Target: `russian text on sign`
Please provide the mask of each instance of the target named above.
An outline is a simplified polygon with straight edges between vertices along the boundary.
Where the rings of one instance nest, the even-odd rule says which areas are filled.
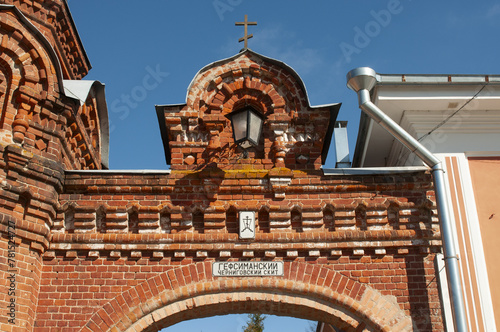
[[[283,276],[284,274],[283,262],[214,262],[212,268],[213,276]]]

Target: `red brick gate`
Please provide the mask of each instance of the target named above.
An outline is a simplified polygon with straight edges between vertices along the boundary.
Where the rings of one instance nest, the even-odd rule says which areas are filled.
[[[236,215],[238,210],[255,208],[249,197],[246,202],[213,200],[224,207],[214,212],[209,201],[193,208],[190,197],[173,205],[163,203],[182,193],[183,186],[167,185],[176,182],[174,170],[171,174],[111,174],[75,172],[67,173],[66,192],[61,197],[73,221],[74,233],[53,233],[50,251],[46,251],[41,284],[41,297],[37,325],[81,326],[85,323],[90,330],[107,330],[113,326],[121,330],[134,324],[152,329],[164,327],[185,319],[228,313],[257,311],[324,321],[343,328],[363,326],[377,330],[387,327],[392,331],[411,328],[410,315],[415,315],[414,321],[424,330],[440,322],[439,302],[434,274],[433,256],[435,236],[428,221],[427,207],[417,204],[426,194],[430,179],[426,173],[349,176],[332,175],[315,177],[330,192],[303,193],[306,184],[299,185],[299,179],[293,180],[286,193],[301,190],[295,199],[264,202],[257,193],[252,196],[262,200],[258,215],[256,239],[250,242],[237,239]],[[284,277],[213,277],[212,266],[213,261],[284,261]],[[244,178],[234,179],[240,172],[226,172],[227,178],[221,182],[220,191],[241,190],[239,183],[261,179],[266,172],[262,171]],[[92,223],[99,220],[109,233],[84,230],[85,223]],[[214,219],[224,220],[216,232],[205,232],[205,225],[212,225]],[[273,224],[275,214],[289,215],[278,229]],[[200,200],[203,195],[202,186],[191,179]],[[109,234],[110,226],[118,228],[122,223],[124,231]],[[310,227],[314,217],[320,220],[314,228]],[[387,197],[388,193],[406,193]],[[202,225],[195,227],[198,217]]]
[[[2,232],[0,263],[2,284],[0,330],[15,331],[22,327],[29,331],[155,331],[183,320],[229,313],[259,312],[322,321],[349,331],[438,331],[443,330],[439,297],[435,278],[434,255],[440,251],[439,229],[435,215],[431,177],[424,169],[322,170],[340,104],[311,108],[301,78],[287,65],[247,50],[201,69],[191,84],[185,105],[157,106],[169,171],[142,171],[121,172],[107,170],[107,119],[102,84],[77,81],[86,73],[83,49],[78,42],[71,43],[74,52],[55,52],[69,40],[59,32],[72,28],[65,5],[55,1],[34,14],[16,2],[33,23],[14,7],[0,8],[2,98],[0,219]],[[264,119],[261,139],[244,154],[242,148],[234,143],[230,121],[231,114],[249,106]],[[278,263],[283,272],[273,276],[216,276],[213,263],[263,262]],[[241,239],[238,215],[243,212],[255,213],[254,238]],[[83,101],[67,97],[63,90],[72,84],[87,93]],[[62,56],[61,67],[53,60]]]

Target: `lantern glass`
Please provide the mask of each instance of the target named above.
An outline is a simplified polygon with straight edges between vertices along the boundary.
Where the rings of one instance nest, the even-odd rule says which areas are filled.
[[[259,140],[261,133],[263,119],[253,112],[249,112],[249,131],[248,138],[254,145],[258,145]]]
[[[260,138],[262,130],[263,119],[262,115],[251,108],[248,107],[241,110],[236,111],[228,115],[231,121],[233,130],[233,136],[235,143],[240,145],[243,149],[247,149],[253,146],[258,145]]]
[[[238,142],[246,139],[248,130],[247,131],[248,123],[248,116],[246,111],[244,112],[235,113],[231,118],[232,123],[233,127],[233,133],[235,141]]]

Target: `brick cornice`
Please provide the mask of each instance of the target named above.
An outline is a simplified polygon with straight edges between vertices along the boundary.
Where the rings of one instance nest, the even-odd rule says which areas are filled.
[[[59,256],[76,258],[77,257],[95,259],[99,257],[108,257],[112,259],[119,257],[135,260],[144,256],[153,259],[161,259],[165,257],[169,257],[175,260],[189,258],[197,260],[211,258],[226,259],[246,257],[250,258],[259,257],[265,259],[280,257],[285,260],[299,257],[306,257],[317,259],[322,257],[328,259],[343,256],[361,257],[367,255],[383,257],[387,254],[406,255],[411,252],[424,255],[433,252],[440,252],[441,244],[440,233],[431,231],[400,230],[396,231],[367,231],[363,232],[345,231],[327,233],[315,232],[298,234],[290,233],[256,234],[255,240],[251,242],[242,242],[236,234],[122,234],[51,234],[50,245],[43,258],[51,260]]]
[[[124,173],[118,176],[114,174],[97,173],[66,173],[65,180],[65,193],[72,193],[84,192],[88,194],[109,193],[175,193],[181,185],[183,187],[193,179],[216,178],[221,179],[218,192],[223,193],[243,192],[264,193],[270,190],[269,178],[281,178],[292,179],[285,191],[292,193],[336,193],[359,192],[407,191],[432,190],[429,172],[417,172],[407,175],[402,174],[386,175],[368,175],[353,177],[348,175],[333,177],[324,176],[322,171],[309,171],[289,170],[285,173],[276,169],[267,170],[257,169],[227,170],[214,168],[200,171],[190,171],[174,170],[167,174],[145,174]],[[201,182],[193,181],[192,186],[202,186]],[[250,183],[249,180],[257,180]],[[200,190],[192,190],[196,192]]]
[[[372,241],[380,241],[379,245],[383,243],[393,243],[416,240],[440,240],[440,233],[432,230],[373,230],[361,231],[347,230],[345,231],[293,233],[287,232],[266,233],[258,234],[251,243],[239,240],[237,234],[229,234],[213,233],[203,234],[191,233],[169,234],[122,234],[118,233],[106,234],[84,233],[80,234],[52,233],[51,242],[55,247],[58,242],[67,245],[83,245],[95,246],[95,244],[112,244],[116,246],[134,244],[152,248],[173,249],[183,244],[189,245],[221,244],[226,243],[230,246],[236,246],[246,249],[265,243],[270,245],[279,244],[282,248],[284,243],[292,246],[307,243],[320,246],[335,243],[342,245],[350,241],[360,242],[354,246],[363,247],[362,241],[373,242],[369,247],[376,247],[378,243]],[[171,244],[173,248],[168,248]],[[345,247],[353,247],[348,245]]]

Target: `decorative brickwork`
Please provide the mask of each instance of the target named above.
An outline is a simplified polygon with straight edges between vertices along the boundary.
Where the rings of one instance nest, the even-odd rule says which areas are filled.
[[[408,330],[411,325],[411,321],[400,308],[397,303],[364,285],[328,268],[309,263],[287,262],[284,269],[288,272],[283,278],[214,279],[211,274],[211,264],[204,262],[198,262],[171,269],[118,295],[93,316],[82,331],[106,331],[113,328],[123,331],[131,327],[137,331],[154,331],[181,321],[209,315],[230,313],[243,313],[257,310],[269,314],[292,315],[308,319],[325,320],[344,330],[362,330],[372,328],[385,331]],[[371,316],[369,312],[380,312],[378,316]],[[305,294],[308,298],[297,300]],[[150,299],[146,304],[145,298]]]
[[[206,197],[200,179],[184,180],[183,172],[156,174],[70,172],[66,174],[65,193],[60,196],[62,208],[54,225],[50,248],[45,252],[38,320],[40,326],[85,326],[94,331],[106,331],[113,326],[132,326],[155,330],[185,319],[222,313],[256,311],[328,321],[349,330],[365,325],[367,329],[410,330],[413,323],[421,331],[436,331],[442,328],[439,299],[434,274],[433,256],[440,250],[439,232],[436,219],[421,211],[433,197],[429,174],[413,173],[404,175],[330,176],[297,173],[285,191],[286,200],[274,200],[266,175],[267,171],[257,171],[224,171],[219,187],[218,199],[214,202]],[[243,260],[285,261],[286,278],[213,278],[209,272],[213,261]],[[384,321],[388,315],[373,315],[361,298],[348,297],[354,286],[364,288],[400,310],[390,309],[399,319]],[[256,210],[258,230],[254,241],[238,240],[237,225],[231,227],[231,216],[242,210]],[[321,289],[315,286],[323,270],[333,276],[343,277],[350,284],[349,293],[338,293],[338,280],[328,286],[321,280]],[[136,298],[128,309],[114,304],[130,297]],[[304,304],[296,299],[306,293],[313,304]],[[365,223],[359,224],[357,211],[362,205]],[[170,309],[170,303],[175,303],[174,308],[184,303],[187,310]],[[287,301],[276,297],[276,289],[280,288]],[[179,287],[176,280],[182,274],[186,278]],[[156,290],[132,289],[147,286],[160,288]],[[299,217],[300,225],[294,226],[293,214]],[[320,309],[326,298],[330,300],[328,308]],[[293,266],[303,266],[298,274]],[[315,278],[313,286],[306,278]],[[241,295],[249,301],[240,302]]]
[[[81,79],[86,75],[91,68],[91,66],[79,37],[68,7],[66,1],[62,0],[3,0],[2,3],[15,6],[19,10],[28,18],[30,23],[34,25],[43,35],[49,42],[56,53],[62,69],[64,79]]]
[[[99,82],[63,81],[87,73],[82,50],[71,29],[63,36],[60,32],[70,22],[66,7],[57,1],[14,2],[19,8],[0,6],[0,112],[0,222],[0,331],[155,331],[183,320],[229,313],[260,312],[323,321],[349,331],[443,331],[443,325],[433,257],[442,250],[431,178],[426,170],[409,170],[326,174],[320,167],[327,153],[339,105],[310,107],[301,78],[286,65],[248,50],[203,68],[191,83],[185,105],[157,107],[170,171],[107,172],[107,119],[103,88]],[[248,149],[248,156],[234,143],[228,114],[249,105],[264,117],[263,135],[257,146]],[[215,277],[212,272],[213,262],[283,262],[284,276],[262,277]],[[255,239],[239,239],[239,213],[245,211],[255,213]],[[46,40],[37,28],[50,33]],[[66,22],[53,21],[59,14]],[[13,311],[16,321],[8,321]]]
[[[2,238],[0,249],[0,277],[2,288],[1,296],[0,331],[16,331],[22,328],[30,332],[36,328],[35,320],[39,298],[40,281],[42,270],[42,255],[50,245],[50,233],[60,209],[59,194],[64,190],[64,169],[100,169],[107,161],[107,137],[103,138],[107,131],[107,115],[98,99],[103,99],[103,86],[96,82],[89,90],[86,102],[81,106],[79,101],[65,95],[63,77],[67,76],[59,65],[61,56],[67,63],[76,59],[67,56],[72,48],[79,47],[70,41],[70,30],[66,30],[67,53],[55,51],[52,46],[64,40],[61,32],[59,41],[54,44],[46,38],[43,27],[36,24],[35,16],[48,15],[45,24],[50,25],[50,16],[52,12],[44,7],[65,7],[64,3],[45,1],[42,7],[32,3],[15,6],[0,5],[0,155],[0,214]],[[7,303],[14,301],[15,324],[9,322]],[[80,70],[87,70],[74,63],[73,68]],[[81,74],[68,76],[76,77]]]
[[[319,169],[326,159],[334,123],[340,104],[316,108],[310,107],[302,81],[292,69],[281,63],[246,49],[234,57],[214,63],[202,69],[195,77],[188,90],[187,104],[179,106],[158,106],[157,110],[168,160],[172,169],[193,170],[216,166],[225,169],[249,167],[253,169],[269,169],[275,167],[286,167],[292,169]],[[261,142],[257,147],[249,150],[249,158],[241,159],[241,149],[234,144],[230,122],[227,115],[249,105],[265,118]]]
[[[97,101],[97,91],[104,88],[94,83],[85,104],[79,105],[76,101],[65,96],[61,71],[54,51],[43,37],[26,19],[16,7],[1,7],[0,30],[2,38],[0,46],[0,75],[3,79],[1,99],[3,105],[0,112],[1,130],[0,137],[2,144],[20,143],[28,151],[55,162],[63,162],[66,169],[98,169],[108,161],[101,160],[101,151],[103,147],[101,134],[103,129],[99,123],[108,118],[98,120]]]

